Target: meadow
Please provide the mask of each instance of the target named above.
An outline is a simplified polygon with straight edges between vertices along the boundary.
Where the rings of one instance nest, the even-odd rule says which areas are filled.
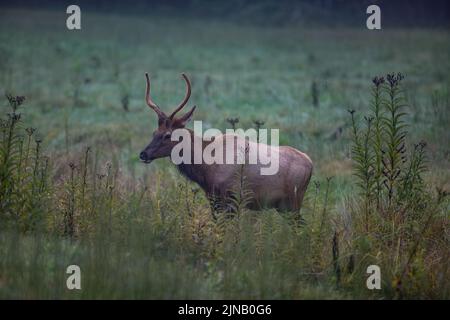
[[[271,27],[233,24],[227,21],[84,13],[82,31],[70,31],[65,28],[66,13],[47,10],[4,9],[0,14],[0,92],[8,96],[1,100],[0,225],[0,299],[51,299],[448,299],[450,294],[449,272],[450,234],[449,208],[450,176],[450,38],[448,29],[385,29],[378,31],[350,28]],[[203,121],[203,127],[230,128],[229,118],[238,118],[237,128],[254,128],[259,120],[264,128],[280,128],[280,145],[290,145],[308,154],[314,162],[314,172],[300,215],[267,210],[256,212],[239,207],[233,218],[223,214],[214,219],[208,201],[199,187],[181,176],[167,158],[147,165],[139,162],[138,153],[147,145],[158,122],[154,113],[144,104],[145,72],[151,73],[153,99],[167,112],[181,101],[185,89],[179,73],[186,72],[192,80],[193,92],[188,106],[198,105],[194,119]],[[82,272],[82,290],[66,290],[66,266],[78,264]],[[367,268],[372,263],[381,267],[381,290],[367,290]],[[399,72],[406,77],[393,87],[386,75]],[[383,84],[371,81],[377,76],[384,76]]]

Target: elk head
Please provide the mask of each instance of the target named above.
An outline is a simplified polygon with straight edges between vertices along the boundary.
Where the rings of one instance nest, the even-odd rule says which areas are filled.
[[[189,99],[191,94],[191,85],[187,76],[183,73],[181,74],[186,83],[186,93],[183,100],[168,117],[152,100],[150,94],[150,80],[148,75],[146,72],[146,102],[149,107],[155,111],[158,117],[158,128],[153,133],[152,139],[148,146],[140,153],[140,160],[145,163],[149,163],[155,159],[170,156],[172,149],[178,142],[174,141],[171,141],[171,135],[174,129],[184,128],[187,123],[191,118],[196,106],[195,106],[189,111],[181,117],[175,117],[176,114],[185,106]]]

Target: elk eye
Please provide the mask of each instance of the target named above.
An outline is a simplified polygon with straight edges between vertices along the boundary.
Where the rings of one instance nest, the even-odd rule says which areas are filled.
[[[171,137],[171,133],[170,132],[167,132],[166,134],[165,132],[164,139],[169,139]]]

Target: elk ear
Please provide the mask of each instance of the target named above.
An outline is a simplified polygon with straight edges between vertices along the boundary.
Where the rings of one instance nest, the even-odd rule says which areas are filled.
[[[196,106],[193,107],[193,108],[181,117],[178,119],[177,119],[180,125],[184,127],[191,119],[194,112],[196,108]]]

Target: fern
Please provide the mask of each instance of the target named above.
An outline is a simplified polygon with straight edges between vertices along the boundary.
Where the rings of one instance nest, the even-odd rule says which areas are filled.
[[[235,183],[230,191],[229,196],[227,200],[227,204],[229,208],[229,210],[239,215],[244,212],[254,199],[252,191],[247,178],[245,174],[245,164],[242,164],[236,172],[234,178]]]

